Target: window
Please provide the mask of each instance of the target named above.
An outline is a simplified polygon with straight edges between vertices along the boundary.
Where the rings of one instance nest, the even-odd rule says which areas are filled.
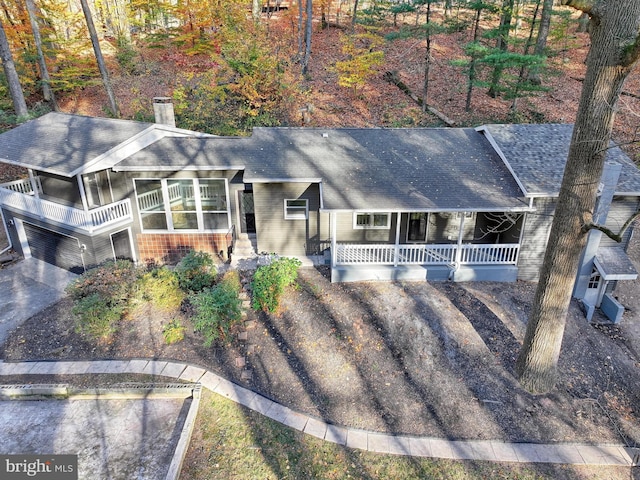
[[[227,188],[225,179],[136,179],[135,184],[137,201],[143,230],[167,230],[204,231],[229,230],[229,215],[227,207]]]
[[[308,217],[308,199],[285,199],[284,210],[284,218],[288,220],[292,220],[299,219],[306,220]]]
[[[354,222],[353,229],[390,229],[390,223],[391,213],[368,213],[358,212],[354,214]]]

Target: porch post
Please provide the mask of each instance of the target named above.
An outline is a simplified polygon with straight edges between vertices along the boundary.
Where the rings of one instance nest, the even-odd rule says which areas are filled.
[[[399,249],[400,231],[401,217],[401,213],[397,211],[396,216],[396,233],[395,237],[394,260],[394,267],[397,267],[399,262]]]
[[[41,219],[44,219],[44,215],[41,202],[40,203],[40,198],[39,194],[38,185],[33,173],[33,169],[28,169],[28,175],[32,190],[34,193],[34,197],[37,201],[36,202],[38,206],[38,214]]]
[[[457,245],[455,262],[458,267],[460,263],[462,255],[462,247],[463,235],[465,219],[465,212],[460,212],[461,218],[459,228],[458,240]]]
[[[330,213],[330,227],[331,249],[331,267],[333,270],[336,266],[337,251],[336,250],[337,246],[336,237],[336,214],[333,210]]]
[[[82,175],[78,174],[76,177],[79,189],[79,191],[84,212],[85,212],[84,221],[89,231],[93,231],[93,226],[90,218],[88,212],[88,203],[82,179]]]

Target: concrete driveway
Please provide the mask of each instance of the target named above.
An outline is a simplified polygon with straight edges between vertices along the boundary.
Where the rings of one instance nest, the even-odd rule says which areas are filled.
[[[17,396],[10,394],[17,388],[0,385],[0,455],[42,455],[65,454],[78,455],[78,478],[87,480],[104,479],[130,479],[161,480],[177,478],[198,408],[198,400],[191,397],[191,388],[176,388],[177,394],[163,393],[124,395],[106,391],[94,396],[80,395],[60,399],[49,394],[62,387],[43,386],[44,395],[33,395],[34,385],[25,385]],[[67,271],[30,257],[0,270],[0,360],[4,357],[3,346],[9,334],[28,318],[62,298],[66,287],[77,276]]]
[[[0,270],[0,359],[3,352],[2,346],[5,342],[9,333],[27,319],[48,306],[56,302],[63,297],[65,288],[77,275],[34,258],[29,258],[10,265]]]

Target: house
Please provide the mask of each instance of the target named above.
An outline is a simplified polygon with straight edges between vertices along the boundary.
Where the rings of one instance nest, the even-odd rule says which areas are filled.
[[[126,257],[138,262],[173,263],[193,248],[225,257],[236,248],[238,241],[252,242],[255,252],[273,252],[287,256],[320,256],[331,266],[333,282],[378,279],[481,280],[508,281],[537,279],[558,193],[572,131],[572,125],[487,125],[477,128],[390,129],[370,128],[255,128],[251,137],[218,137],[176,128],[173,124],[147,123],[50,113],[0,135],[0,162],[23,166],[30,172],[26,179],[0,186],[0,206],[14,249],[77,272],[110,258]],[[617,146],[607,151],[607,163],[619,166],[603,220],[614,231],[640,206],[640,171]],[[630,232],[621,245],[602,237],[586,262],[597,302],[617,281],[637,277],[624,251]]]

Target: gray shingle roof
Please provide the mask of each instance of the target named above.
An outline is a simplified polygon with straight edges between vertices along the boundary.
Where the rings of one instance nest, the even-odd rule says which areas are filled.
[[[485,139],[472,129],[347,129],[297,128],[255,128],[253,134],[255,151],[246,157],[254,161],[246,163],[245,182],[271,181],[300,178],[322,180],[324,205],[325,209],[412,210],[468,209],[479,210],[502,210],[526,208],[521,191],[502,162]]]
[[[497,210],[526,208],[521,192],[503,163],[483,137],[472,129],[334,129],[312,128],[256,128],[250,138],[164,138],[117,164],[116,170],[159,170],[244,169],[245,183],[259,182],[304,181],[322,182],[324,208],[332,210],[366,209],[371,210],[423,210],[456,209]]]
[[[151,124],[132,121],[98,118],[52,112],[12,129],[0,136],[0,161],[66,176],[72,176],[78,173],[91,161],[151,126]]]
[[[509,124],[499,125],[493,124],[479,127],[479,130],[486,131],[495,142],[510,167],[524,188],[527,196],[550,196],[554,197],[558,195],[569,150],[573,128],[573,124]],[[614,161],[623,165],[616,193],[623,194],[640,195],[640,171],[620,148],[613,145],[607,152],[606,161]]]

